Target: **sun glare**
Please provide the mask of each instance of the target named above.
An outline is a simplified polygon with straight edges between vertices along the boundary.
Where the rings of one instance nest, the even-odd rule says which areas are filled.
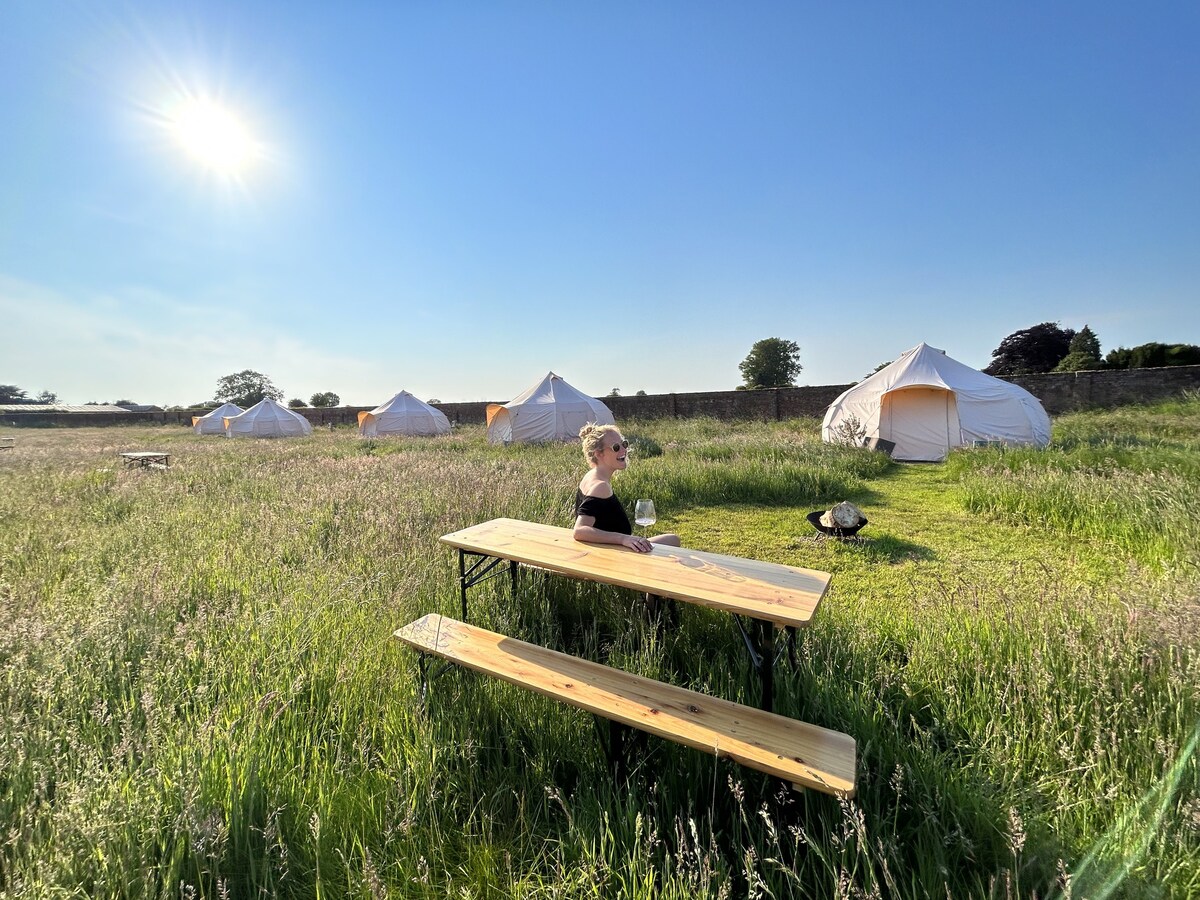
[[[243,171],[259,156],[259,146],[242,123],[229,111],[209,101],[192,99],[181,106],[172,120],[172,129],[177,139],[187,152],[205,167],[220,173],[234,175]]]

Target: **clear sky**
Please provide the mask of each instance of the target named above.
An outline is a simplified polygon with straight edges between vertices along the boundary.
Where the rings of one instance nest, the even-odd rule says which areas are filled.
[[[266,373],[289,399],[332,390],[350,405],[376,405],[401,389],[441,401],[508,400],[552,370],[590,394],[729,390],[741,382],[738,365],[757,339],[780,336],[801,345],[801,384],[851,383],[923,340],[978,368],[1007,334],[1046,321],[1094,329],[1105,351],[1150,341],[1200,343],[1200,3],[1188,2],[611,2],[257,2],[78,2],[7,0],[0,4],[0,381],[71,403],[124,399],[172,406],[212,398],[219,377],[247,368]],[[233,157],[189,143],[183,121],[197,107],[241,123]]]

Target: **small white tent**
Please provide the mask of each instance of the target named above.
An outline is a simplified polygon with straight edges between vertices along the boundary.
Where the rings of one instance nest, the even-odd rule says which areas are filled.
[[[1046,446],[1050,441],[1051,422],[1037,398],[1022,388],[979,371],[948,357],[944,352],[923,343],[905,352],[895,361],[843,393],[828,408],[822,424],[822,439],[835,443],[855,421],[868,438],[879,438],[896,444],[891,456],[898,460],[935,461],[944,459],[950,449],[980,440],[997,441],[1012,445]]]
[[[542,380],[505,405],[491,404],[487,410],[487,435],[490,443],[535,442],[577,439],[581,428],[590,421],[599,424],[614,424],[613,415],[605,404],[580,392],[553,372],[549,372]]]
[[[406,391],[401,391],[385,403],[368,412],[360,412],[358,416],[360,435],[372,437],[391,434],[418,435],[437,435],[450,433],[451,425],[445,414]]]
[[[234,403],[226,403],[201,416],[192,418],[193,428],[196,434],[225,434],[224,418],[240,415],[244,411]]]
[[[265,399],[241,414],[224,419],[225,430],[228,437],[285,437],[311,435],[313,428],[306,418],[282,406],[270,399]]]

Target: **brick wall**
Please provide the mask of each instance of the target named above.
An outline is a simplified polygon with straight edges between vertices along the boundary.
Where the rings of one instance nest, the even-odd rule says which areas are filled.
[[[602,398],[619,420],[709,416],[719,419],[774,420],[801,417],[822,417],[827,406],[851,384],[761,390],[666,394]],[[1200,391],[1200,366],[1179,366],[1166,368],[1043,374],[1008,378],[1040,399],[1050,416],[1083,409],[1099,409],[1153,402],[1178,396],[1187,391]],[[197,410],[115,413],[3,413],[0,424],[14,426],[106,426],[124,424],[164,424],[189,426]],[[356,426],[358,413],[374,407],[341,407],[325,409],[297,409],[316,426]],[[481,424],[486,421],[486,402],[434,404],[455,424]]]

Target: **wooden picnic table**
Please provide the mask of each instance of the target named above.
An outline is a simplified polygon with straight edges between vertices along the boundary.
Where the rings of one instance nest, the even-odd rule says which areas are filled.
[[[467,621],[467,589],[492,575],[496,566],[508,561],[515,596],[517,566],[522,564],[575,578],[604,583],[732,613],[761,684],[760,704],[766,711],[773,707],[773,667],[779,655],[775,650],[777,629],[786,629],[789,650],[794,646],[794,628],[808,626],[828,588],[831,576],[824,572],[685,548],[656,544],[650,553],[641,553],[618,546],[576,542],[570,529],[502,517],[446,535],[440,541],[458,549],[463,622]],[[742,623],[742,616],[750,620],[750,630]]]
[[[127,468],[141,467],[168,468],[169,464],[170,454],[164,452],[150,451],[141,451],[137,452],[123,452],[119,454]]]

